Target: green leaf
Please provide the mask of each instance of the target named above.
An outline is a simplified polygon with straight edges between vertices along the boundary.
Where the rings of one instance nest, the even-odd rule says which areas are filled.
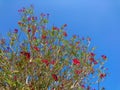
[[[45,19],[44,18],[43,23],[47,24],[45,23],[48,23],[48,21],[49,20]]]

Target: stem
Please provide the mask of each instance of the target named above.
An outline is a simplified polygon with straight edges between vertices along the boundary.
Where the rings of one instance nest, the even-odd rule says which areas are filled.
[[[100,80],[98,80],[98,90],[100,90]]]

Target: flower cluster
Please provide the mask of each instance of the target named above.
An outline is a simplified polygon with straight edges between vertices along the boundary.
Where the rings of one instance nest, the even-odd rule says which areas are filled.
[[[90,79],[92,78],[96,82],[100,83],[107,75],[107,72],[105,66],[104,68],[104,64],[107,60],[107,56],[103,55],[99,58],[96,58],[96,53],[95,55],[94,50],[89,47],[90,41],[91,43],[91,38],[87,37],[88,38],[79,37],[75,35],[71,38],[69,39],[65,38],[69,35],[65,29],[67,26],[67,24],[62,25],[61,27],[53,26],[49,29],[45,26],[48,24],[49,14],[40,14],[40,17],[38,17],[34,16],[34,13],[32,5],[30,8],[23,8],[19,10],[18,11],[22,17],[18,22],[20,29],[14,29],[14,31],[8,33],[9,39],[7,42],[4,38],[0,38],[0,87],[3,87],[8,88],[12,90],[16,89],[23,90],[48,90],[46,89],[55,90],[74,90],[72,89],[79,90],[94,90],[96,89],[92,89],[92,85],[89,83],[95,83]],[[24,37],[20,37],[20,32],[22,32],[23,36]]]

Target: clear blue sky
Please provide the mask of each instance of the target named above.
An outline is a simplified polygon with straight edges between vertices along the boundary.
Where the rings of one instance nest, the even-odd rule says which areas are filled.
[[[4,36],[6,36],[6,33],[10,30],[8,29],[13,29],[18,27],[17,24],[18,19],[19,21],[19,16],[17,10],[22,7],[30,6],[30,4],[33,4],[35,7],[35,11],[36,15],[40,15],[38,14],[42,12],[45,13],[50,13],[50,25],[55,25],[60,26],[65,23],[67,23],[68,24],[67,31],[70,37],[73,34],[77,34],[80,36],[90,36],[92,39],[92,45],[97,47],[96,52],[98,55],[99,57],[102,53],[103,54],[107,55],[109,60],[106,65],[111,73],[109,77],[108,76],[104,82],[104,86],[106,87],[106,90],[120,90],[120,0],[0,0],[0,33]]]

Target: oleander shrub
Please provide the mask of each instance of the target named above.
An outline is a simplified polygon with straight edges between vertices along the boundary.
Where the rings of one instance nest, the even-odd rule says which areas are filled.
[[[34,8],[32,6],[28,8],[23,8],[17,11],[20,13],[20,20],[18,21],[19,29],[15,29],[12,31],[8,32],[8,37],[7,39],[3,38],[0,39],[0,87],[11,90],[65,90],[95,90],[95,88],[92,88],[92,85],[99,84],[106,77],[107,73],[107,68],[104,67],[104,63],[107,61],[107,57],[104,55],[102,55],[98,58],[94,52],[94,47],[90,47],[91,38],[89,37],[83,38],[82,36],[81,38],[76,35],[71,36],[73,37],[68,36],[68,34],[65,29],[67,26],[67,24],[64,24],[60,27],[55,26],[49,27],[47,27],[49,20],[49,14],[45,14],[41,13],[39,17],[35,16],[34,12]],[[99,88],[101,87],[96,87]]]

